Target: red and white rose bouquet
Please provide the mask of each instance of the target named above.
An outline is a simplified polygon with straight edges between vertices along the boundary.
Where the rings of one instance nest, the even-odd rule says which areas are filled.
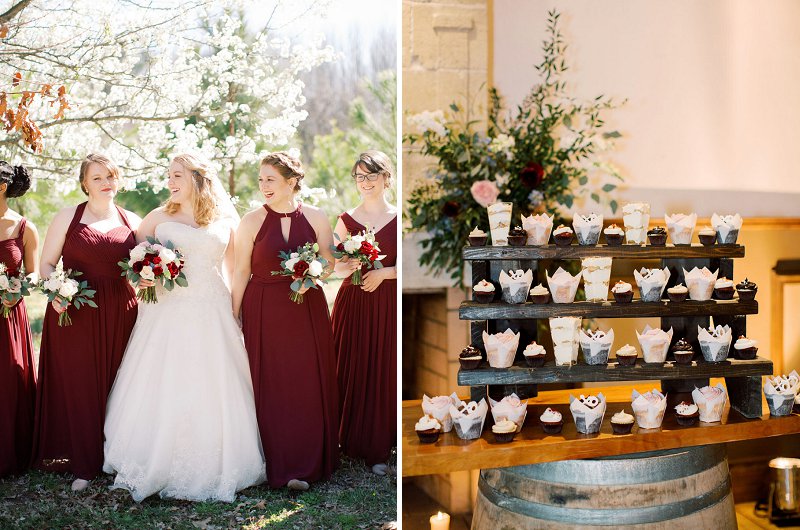
[[[184,258],[181,252],[169,241],[163,244],[153,237],[149,237],[144,241],[130,250],[130,259],[117,263],[122,269],[122,275],[127,277],[130,282],[137,284],[141,279],[152,281],[163,286],[167,291],[171,291],[176,285],[183,287],[189,286],[183,271]],[[150,286],[138,290],[137,297],[140,301],[147,303],[154,303],[158,302],[155,286]]]
[[[306,243],[305,245],[298,247],[296,251],[291,253],[280,251],[279,256],[281,260],[281,271],[272,271],[272,275],[291,276],[293,280],[290,286],[291,290],[290,299],[298,304],[303,302],[303,294],[299,292],[302,288],[315,288],[324,284],[321,278],[328,261],[319,255],[319,245],[315,243]]]
[[[83,274],[79,271],[65,270],[60,265],[45,279],[40,282],[38,287],[51,303],[57,299],[62,305],[69,303],[77,310],[84,306],[98,308],[97,304],[92,299],[97,291],[89,289],[87,281],[79,281],[75,279]],[[62,327],[71,325],[72,321],[66,308],[59,316],[58,325]]]
[[[28,296],[34,285],[24,274],[22,271],[18,271],[10,270],[4,263],[0,263],[0,301],[16,304],[24,296]],[[3,317],[8,318],[12,308],[3,305],[2,313]]]
[[[337,259],[341,259],[345,257],[358,261],[365,267],[375,269],[379,269],[383,267],[381,261],[385,256],[379,254],[380,250],[373,231],[369,229],[354,235],[348,233],[343,242],[337,233],[333,235],[339,243],[334,247],[332,247],[333,254]],[[363,285],[363,281],[361,271],[361,267],[351,275],[351,281],[353,285]]]

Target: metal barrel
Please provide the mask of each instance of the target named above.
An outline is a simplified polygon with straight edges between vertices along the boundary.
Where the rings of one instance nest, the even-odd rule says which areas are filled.
[[[477,501],[472,524],[473,530],[511,529],[537,529],[556,530],[596,528],[672,530],[707,529],[721,530],[737,528],[730,478],[724,445],[712,445],[602,458],[564,461],[524,466],[481,470]]]

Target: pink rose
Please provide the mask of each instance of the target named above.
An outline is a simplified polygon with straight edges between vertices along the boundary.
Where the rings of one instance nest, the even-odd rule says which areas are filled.
[[[472,185],[470,190],[473,197],[477,203],[484,207],[487,207],[496,202],[500,192],[494,182],[487,180],[480,180],[482,181],[477,181]]]
[[[510,395],[512,396],[508,396],[504,397],[502,401],[503,401],[509,406],[513,408],[517,408],[521,405],[521,401],[518,396],[514,395]]]
[[[444,407],[448,407],[452,404],[452,400],[450,396],[437,396],[430,399],[433,406],[437,409]]]

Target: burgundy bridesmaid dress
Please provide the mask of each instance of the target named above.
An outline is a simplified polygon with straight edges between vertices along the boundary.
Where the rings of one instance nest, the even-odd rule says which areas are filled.
[[[11,311],[7,319],[0,316],[0,477],[23,472],[29,464],[33,430],[33,418],[35,398],[35,372],[33,358],[32,338],[24,300],[21,300]],[[23,263],[23,237],[26,221],[23,217],[20,223],[18,237],[0,241],[0,263],[6,265],[8,271],[15,275],[20,271]]]
[[[48,304],[45,315],[40,353],[33,455],[33,467],[48,471],[69,471],[80,479],[91,480],[101,472],[103,461],[103,430],[107,399],[136,319],[137,305],[134,291],[122,275],[117,262],[128,258],[130,249],[137,243],[124,212],[118,208],[123,225],[104,233],[80,222],[87,203],[78,206],[66,234],[62,254],[64,268],[83,272],[77,279],[88,282],[89,287],[96,290],[94,300],[99,308],[84,306],[77,310],[71,306],[68,310],[72,321],[72,326],[58,327],[58,314]]]
[[[387,462],[392,448],[396,443],[396,426],[397,284],[396,279],[384,280],[374,292],[364,292],[360,286],[353,286],[349,276],[343,283],[336,298],[332,314],[334,340],[337,354],[337,370],[341,419],[340,442],[343,453],[354,458],[362,458],[368,466]],[[397,217],[376,232],[376,240],[381,254],[387,256],[380,262],[387,267],[396,266],[397,250]],[[345,212],[340,216],[348,232],[354,235],[367,229]],[[362,274],[369,271],[362,268]]]
[[[289,299],[291,277],[270,275],[280,269],[279,251],[293,251],[304,243],[316,241],[316,234],[299,207],[290,214],[275,213],[266,204],[267,215],[255,239],[251,262],[252,275],[244,294],[242,306],[242,328],[249,357],[260,433],[266,460],[268,484],[274,488],[283,487],[291,478],[313,482],[327,479],[338,464],[338,421],[334,349],[326,297],[321,289],[309,289],[304,295],[304,303],[296,304]],[[281,228],[281,217],[292,218],[288,242],[284,240]]]

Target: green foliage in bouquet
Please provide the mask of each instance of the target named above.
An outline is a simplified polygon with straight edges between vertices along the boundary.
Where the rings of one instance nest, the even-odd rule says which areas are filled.
[[[542,78],[513,112],[506,110],[497,89],[490,88],[490,105],[485,133],[481,129],[482,122],[467,119],[465,110],[453,102],[447,114],[441,111],[425,112],[408,119],[422,132],[405,135],[405,140],[419,152],[437,159],[437,165],[430,173],[430,178],[413,189],[408,200],[407,213],[412,229],[426,232],[420,262],[436,273],[449,273],[458,286],[464,273],[461,251],[472,228],[477,227],[489,232],[486,206],[495,200],[513,203],[512,226],[521,224],[520,215],[546,211],[558,214],[558,206],[572,208],[576,195],[588,193],[595,202],[601,202],[601,193],[610,193],[621,178],[613,166],[601,161],[597,155],[611,147],[620,134],[607,128],[602,118],[603,112],[620,106],[610,98],[600,95],[590,101],[580,101],[568,94],[563,76],[567,68],[565,61],[566,44],[559,29],[559,13],[552,11],[548,12],[547,37],[543,44],[544,59],[536,68]],[[600,189],[588,189],[590,171],[600,170],[606,178]],[[618,208],[615,200],[608,203],[613,212]]]

